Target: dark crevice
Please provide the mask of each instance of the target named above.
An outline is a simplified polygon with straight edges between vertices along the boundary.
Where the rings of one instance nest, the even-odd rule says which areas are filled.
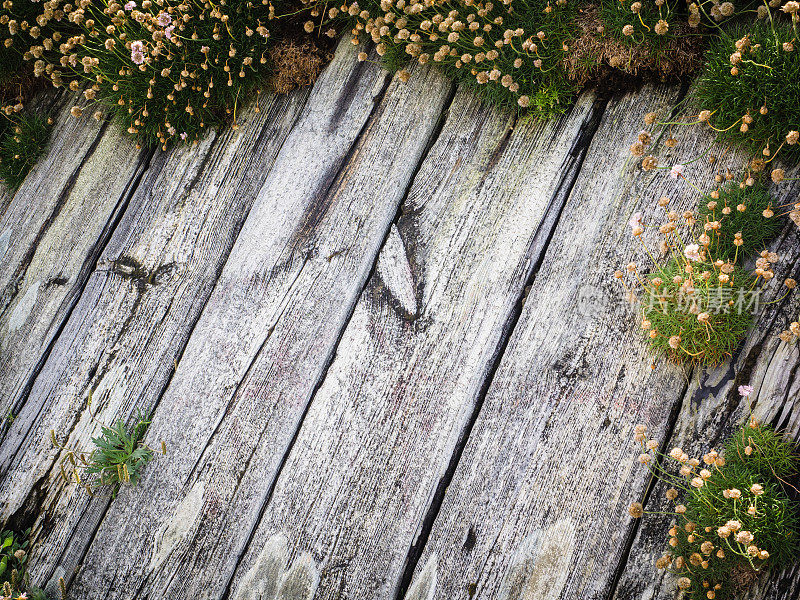
[[[402,208],[414,181],[429,153],[441,133],[456,91],[455,86],[452,86],[438,121],[434,128],[399,201],[394,218],[387,226],[384,236],[373,258],[371,267],[351,305],[335,340],[326,358],[318,378],[308,398],[303,411],[298,420],[293,435],[280,460],[276,471],[268,488],[261,501],[258,512],[245,536],[245,542],[237,554],[234,565],[219,600],[229,600],[235,575],[244,557],[252,544],[256,531],[265,514],[283,470],[298,438],[305,420],[315,397],[324,382],[337,354],[341,341],[361,297],[376,274],[380,250],[385,246],[392,227],[396,225],[403,213]],[[340,173],[345,169],[359,144],[363,135],[382,112],[383,100],[392,78],[388,77],[376,100],[372,112],[352,144],[344,160],[340,165]],[[337,175],[325,193],[330,194],[339,178]]]
[[[511,336],[521,317],[527,289],[532,285],[540,268],[559,221],[561,214],[575,184],[592,140],[599,127],[608,103],[607,99],[596,99],[562,165],[561,175],[549,202],[546,212],[535,233],[528,252],[530,259],[529,268],[514,307],[507,317],[481,387],[476,397],[472,412],[455,446],[446,470],[439,481],[421,525],[416,540],[409,549],[395,595],[395,600],[402,600],[411,584],[414,573],[426,547],[436,519],[441,509],[447,489],[454,477],[457,468],[509,343]]]

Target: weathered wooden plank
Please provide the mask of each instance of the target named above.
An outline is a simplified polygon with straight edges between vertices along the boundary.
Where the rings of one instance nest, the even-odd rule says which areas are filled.
[[[50,344],[74,304],[126,198],[127,189],[144,167],[145,153],[137,151],[134,144],[115,127],[109,128],[87,116],[79,120],[70,115],[69,107],[76,101],[70,94],[59,112],[49,150],[32,171],[11,201],[0,222],[0,289],[0,415],[18,411],[30,380],[43,359]]]
[[[154,441],[165,439],[171,452],[159,466],[148,471],[138,487],[121,494],[108,511],[71,591],[79,598],[219,598],[224,591],[317,383],[323,374],[377,256],[378,251],[446,103],[451,85],[433,70],[424,69],[408,84],[392,81],[374,64],[356,62],[357,51],[345,41],[336,58],[314,87],[303,116],[283,146],[236,243],[171,382],[159,404],[148,437]],[[297,578],[313,584],[309,566]]]
[[[694,377],[682,400],[682,406],[667,447],[679,446],[692,456],[701,456],[713,448],[720,449],[721,444],[749,418],[750,412],[760,421],[773,424],[797,441],[800,437],[800,346],[783,342],[776,336],[800,315],[800,298],[796,293],[778,304],[768,305],[784,294],[786,288],[776,285],[769,288],[762,300],[765,310],[733,361]],[[646,600],[676,597],[676,578],[654,568],[655,561],[667,550],[666,537],[672,518],[668,515],[647,514],[640,523],[630,553],[621,570],[619,582],[613,598],[620,600]],[[800,585],[800,568],[796,567],[784,573],[772,573],[762,578],[745,597],[764,600],[788,600],[795,597]],[[800,272],[800,231],[790,222],[783,234],[770,248],[783,258],[775,269],[777,283]],[[659,512],[669,507],[664,495],[666,487],[659,484],[654,487],[646,505],[646,510]],[[784,185],[775,190],[776,196],[786,202],[796,198],[800,185]],[[752,385],[755,389],[749,399],[742,399],[737,392],[739,385]]]
[[[239,114],[238,129],[209,134],[200,145],[157,154],[132,198],[70,318],[32,388],[28,400],[0,447],[0,487],[3,499],[0,515],[19,523],[21,530],[33,525],[36,542],[31,559],[33,577],[45,581],[57,565],[69,572],[80,560],[109,501],[106,496],[90,502],[83,490],[62,482],[55,462],[61,458],[47,439],[52,428],[60,440],[80,448],[90,447],[90,437],[98,435],[98,422],[110,424],[120,417],[130,422],[138,410],[149,413],[161,395],[243,223],[279,151],[306,103],[307,90],[283,97],[268,97],[257,114],[253,103]],[[106,133],[122,150],[131,151],[113,130]],[[85,405],[92,392],[94,420]]]
[[[690,187],[668,178],[664,171],[645,173],[627,153],[649,111],[668,108],[677,95],[675,88],[648,88],[612,102],[594,139],[497,371],[490,386],[417,566],[417,579],[435,562],[435,587],[429,598],[473,597],[487,599],[606,598],[621,551],[625,548],[626,528],[620,522],[629,502],[644,489],[646,475],[635,467],[629,445],[635,423],[646,422],[655,436],[666,430],[672,409],[687,387],[679,368],[660,362],[654,367],[639,335],[633,309],[627,305],[612,272],[632,260],[647,268],[648,256],[630,234],[627,222],[634,210],[644,211],[646,220],[657,215],[656,199],[667,194],[679,212],[697,202]],[[678,149],[683,156],[704,150],[707,139],[691,129]],[[710,167],[706,162],[687,166],[687,177],[708,181]],[[658,232],[645,233],[652,243]]]
[[[541,249],[535,244],[548,210],[575,158],[576,141],[604,107],[587,94],[562,120],[515,125],[514,117],[484,108],[467,90],[456,95],[442,132],[415,179],[397,224],[393,225],[375,271],[359,301],[337,351],[337,355],[311,405],[231,587],[235,600],[241,597],[240,585],[261,569],[261,548],[273,535],[286,535],[292,556],[308,552],[318,561],[321,576],[316,598],[366,598],[384,600],[395,597],[407,555],[419,531],[442,476],[465,429],[503,338],[507,323],[523,293],[527,279]]]

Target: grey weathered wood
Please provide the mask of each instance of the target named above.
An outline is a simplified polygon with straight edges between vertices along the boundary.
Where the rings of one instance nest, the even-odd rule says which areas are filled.
[[[120,418],[131,421],[139,409],[146,414],[152,410],[166,385],[255,198],[287,136],[305,104],[308,94],[305,90],[286,97],[267,97],[256,114],[254,103],[241,112],[237,129],[207,136],[199,145],[157,154],[107,246],[78,303],[31,390],[28,401],[0,446],[2,516],[35,528],[31,561],[31,575],[44,581],[58,564],[68,573],[79,563],[109,500],[106,496],[91,501],[79,487],[62,482],[55,462],[61,458],[48,439],[49,430],[54,430],[58,439],[80,449],[91,448],[90,438],[99,434],[99,423],[109,424]],[[129,152],[128,144],[110,128],[99,147],[109,143]],[[87,409],[87,397],[92,393],[95,421]]]
[[[800,296],[793,294],[776,305],[765,305],[761,317],[732,361],[694,377],[682,400],[681,410],[666,448],[681,447],[692,456],[701,456],[713,448],[719,450],[726,439],[752,415],[763,422],[771,423],[795,440],[800,440],[800,381],[797,377],[800,366],[800,346],[783,342],[776,336],[800,315]],[[667,549],[667,532],[673,517],[666,515],[647,514],[639,524],[629,557],[625,561],[614,597],[619,600],[644,600],[673,598],[677,596],[676,577],[655,569],[654,563]],[[785,293],[779,284],[788,276],[796,277],[800,269],[800,231],[790,222],[780,238],[770,246],[783,259],[775,268],[775,285],[768,287],[762,302],[773,302]],[[800,565],[782,573],[774,572],[762,577],[745,597],[764,600],[788,600],[795,597],[800,581]],[[666,487],[660,483],[655,486],[645,509],[657,512],[670,509],[663,495]],[[786,202],[796,198],[800,185],[784,184],[773,189],[778,202]],[[737,391],[739,385],[752,385],[755,389],[750,399],[742,399]]]
[[[451,86],[434,70],[424,69],[408,84],[392,81],[376,65],[356,62],[357,50],[345,42],[314,88],[304,114],[282,148],[235,245],[172,380],[158,406],[148,437],[153,441],[166,440],[171,453],[157,468],[149,469],[137,489],[123,492],[108,511],[72,588],[79,598],[219,598],[227,585],[311,395],[324,372],[389,227],[435,127]]]
[[[87,115],[80,119],[72,118],[69,109],[77,99],[70,95],[61,103],[48,151],[28,176],[9,204],[0,223],[0,331],[0,412],[4,417],[10,411],[18,411],[28,383],[86,281],[87,275],[109,235],[127,190],[143,167],[144,154],[115,127],[108,128]]]
[[[553,198],[557,196],[577,137],[603,107],[591,95],[583,96],[568,114],[557,122],[516,124],[512,116],[486,109],[467,90],[457,92],[444,128],[419,171],[378,261],[376,273],[360,298],[321,388],[315,395],[233,584],[251,568],[263,544],[275,534],[287,535],[293,555],[309,551],[320,563],[321,579],[316,599],[365,598],[385,600],[395,597],[406,558],[472,412],[537,256],[536,238]],[[432,586],[424,581],[415,588],[424,596]]]
[[[678,211],[697,204],[691,187],[671,179],[663,171],[643,172],[627,151],[641,128],[645,112],[668,108],[677,95],[675,88],[647,89],[612,102],[593,141],[487,395],[443,501],[417,568],[422,569],[432,555],[438,557],[436,598],[464,597],[469,589],[475,598],[503,600],[573,598],[605,598],[612,586],[615,568],[626,543],[626,507],[644,489],[646,475],[635,467],[630,445],[635,423],[646,422],[655,436],[666,431],[672,409],[687,387],[681,370],[660,360],[653,365],[638,330],[634,310],[628,306],[612,273],[632,260],[649,269],[647,256],[626,225],[633,211],[643,210],[646,219],[655,219],[657,198],[667,194]],[[706,138],[689,129],[677,150],[684,156],[703,151]],[[711,168],[701,161],[687,167],[687,177],[707,182]],[[649,230],[645,236],[651,244],[659,234]]]

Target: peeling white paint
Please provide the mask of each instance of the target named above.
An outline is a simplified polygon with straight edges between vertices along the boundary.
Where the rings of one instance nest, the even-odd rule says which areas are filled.
[[[21,327],[26,321],[36,303],[41,282],[37,282],[30,286],[22,298],[14,309],[9,319],[8,324],[9,331],[15,331]]]
[[[194,527],[202,510],[203,504],[204,484],[201,480],[194,486],[177,507],[171,519],[165,523],[160,534],[156,534],[153,544],[152,556],[149,568],[151,571],[160,566],[169,556],[172,552],[187,536]]]

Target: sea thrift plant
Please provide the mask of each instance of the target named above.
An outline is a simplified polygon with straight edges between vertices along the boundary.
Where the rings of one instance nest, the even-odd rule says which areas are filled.
[[[268,53],[272,24],[282,7],[292,11],[299,3],[275,3],[265,0],[202,2],[183,0],[78,0],[74,3],[56,0],[32,3],[39,9],[35,17],[22,20],[20,13],[31,14],[31,0],[6,0],[0,12],[0,24],[7,27],[4,45],[8,55],[13,50],[22,55],[37,76],[82,92],[98,117],[110,112],[121,120],[127,131],[141,140],[154,141],[165,147],[171,143],[196,141],[208,127],[236,122],[237,111],[248,95],[269,71]],[[84,108],[77,106],[72,109],[74,116],[83,116]]]
[[[546,115],[562,112],[576,91],[568,79],[562,64],[569,55],[571,42],[578,33],[575,18],[577,7],[576,0],[490,1],[470,0],[448,3],[440,1],[406,0],[382,0],[380,4],[372,2],[361,7],[357,1],[340,8],[355,19],[353,43],[369,39],[377,44],[379,55],[393,55],[393,62],[398,63],[403,56],[423,64],[436,64],[462,84],[470,87],[495,104],[525,108],[531,107]]]
[[[771,13],[767,4],[761,7],[764,21],[751,25],[742,25],[714,39],[708,51],[706,68],[698,81],[694,96],[700,108],[698,120],[714,130],[722,140],[741,145],[756,153],[762,153],[769,159],[780,151],[785,159],[793,161],[800,159],[800,104],[796,101],[800,94],[800,54],[798,28],[800,5],[796,0],[789,0]]]
[[[764,233],[757,225],[751,229],[740,227],[750,221],[730,221],[732,210],[741,213],[749,209],[743,202],[727,211],[724,201],[709,199],[699,212],[689,211],[680,212],[670,209],[670,198],[662,197],[657,204],[664,210],[664,219],[652,226],[643,222],[641,213],[634,214],[630,222],[632,233],[644,246],[654,263],[653,271],[645,275],[634,262],[627,266],[629,285],[622,270],[615,272],[615,277],[624,283],[631,293],[638,293],[640,324],[648,342],[655,353],[680,363],[718,364],[731,355],[745,334],[760,306],[762,289],[774,278],[773,265],[780,259],[777,254],[764,250],[759,255],[751,272],[742,267],[744,252],[740,251],[752,236],[762,242]],[[660,240],[656,254],[642,240],[647,227],[658,229]],[[680,165],[672,168],[672,176],[683,177],[683,170]],[[794,280],[785,281],[786,294],[794,288]]]
[[[647,467],[653,475],[667,484],[666,496],[675,519],[668,533],[667,552],[656,561],[656,567],[674,573],[677,588],[689,599],[730,599],[766,570],[783,567],[796,560],[800,549],[800,523],[795,502],[791,501],[785,489],[787,477],[796,473],[798,468],[797,454],[789,442],[771,428],[752,419],[729,440],[722,451],[711,450],[701,458],[691,457],[680,448],[673,448],[666,455],[659,452],[659,442],[648,438],[645,425],[636,426],[635,440],[640,450],[639,462]],[[642,503],[636,502],[629,509],[629,515],[639,518],[646,514]],[[753,389],[743,385],[739,392],[746,397]]]
[[[725,258],[732,258],[738,255],[751,256],[765,249],[766,245],[777,235],[781,227],[781,207],[777,207],[766,188],[758,181],[751,186],[741,186],[732,181],[713,191],[700,202],[699,215],[701,222],[719,222],[719,227],[716,231],[719,255]]]

